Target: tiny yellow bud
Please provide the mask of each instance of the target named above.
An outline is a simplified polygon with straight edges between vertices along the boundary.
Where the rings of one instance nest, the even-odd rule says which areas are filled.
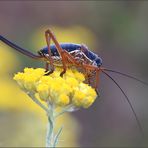
[[[16,80],[19,85],[22,89],[25,89],[24,84],[24,80],[23,82],[24,76],[24,74],[19,72],[19,73],[14,76],[13,79]]]
[[[49,99],[49,89],[48,85],[44,84],[39,84],[37,87],[37,89],[39,96],[41,99],[41,100],[46,101]]]
[[[70,103],[68,102],[70,101],[68,96],[64,94],[61,94],[56,101],[56,104],[60,106],[64,106]]]
[[[74,92],[74,95],[72,100],[73,104],[79,107],[82,106],[83,99],[85,99],[85,97],[86,97],[84,93],[79,90],[78,90]]]
[[[84,108],[87,108],[92,105],[92,104],[95,100],[96,99],[90,96],[87,97],[83,100],[82,105]]]

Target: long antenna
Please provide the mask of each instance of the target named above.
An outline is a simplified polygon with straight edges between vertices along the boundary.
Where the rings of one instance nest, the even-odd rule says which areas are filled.
[[[9,46],[21,53],[25,55],[34,59],[41,59],[42,57],[38,55],[36,55],[27,50],[20,47],[8,40],[4,37],[0,35],[0,40]]]
[[[128,97],[124,91],[116,81],[107,73],[103,70],[101,70],[105,75],[113,81],[120,90],[125,97],[130,106],[135,117],[137,123],[140,131],[142,134],[143,136],[143,130],[141,126],[140,122],[135,111],[134,110],[134,109]]]
[[[115,73],[119,74],[124,76],[135,80],[144,84],[148,86],[148,83],[139,79],[135,77],[121,72],[109,69],[103,68],[103,70]]]

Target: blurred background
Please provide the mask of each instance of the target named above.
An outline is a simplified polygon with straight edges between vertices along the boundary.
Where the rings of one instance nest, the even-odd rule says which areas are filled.
[[[0,34],[19,45],[35,53],[40,49],[46,45],[44,34],[46,29],[50,27],[53,31],[60,42],[84,43],[94,52],[98,54],[103,60],[103,66],[112,69],[127,73],[142,79],[148,81],[148,1],[103,1],[45,1],[41,2],[37,1],[28,1],[24,2],[20,1],[0,1]],[[82,109],[76,112],[64,116],[57,121],[57,126],[64,125],[64,129],[60,141],[59,146],[79,146],[84,147],[88,146],[99,147],[111,147],[148,146],[148,94],[148,87],[144,85],[119,75],[115,74],[111,74],[121,86],[130,99],[140,121],[144,132],[145,137],[142,138],[133,114],[129,105],[120,91],[107,77],[101,74],[99,88],[100,96],[90,108],[86,109]],[[45,146],[46,126],[47,120],[43,111],[35,104],[31,100],[24,92],[22,92],[13,79],[14,74],[22,70],[26,67],[44,67],[44,63],[29,58],[24,56],[0,42],[0,130],[0,146]]]

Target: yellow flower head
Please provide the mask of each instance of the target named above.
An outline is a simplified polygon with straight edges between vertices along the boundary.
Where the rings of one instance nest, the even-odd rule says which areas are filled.
[[[58,68],[56,68],[54,72],[47,76],[43,74],[45,74],[45,70],[40,68],[35,69],[31,68],[25,68],[23,73],[18,73],[14,76],[14,80],[16,80],[19,85],[25,92],[29,93],[33,93],[37,99],[39,99],[38,98],[42,100],[58,106],[74,105],[76,107],[82,107],[86,108],[92,105],[92,104],[95,100],[97,96],[97,95],[95,91],[92,87],[82,82],[85,80],[84,75],[76,70],[70,69],[68,69],[66,73],[61,78],[60,75],[62,69]]]

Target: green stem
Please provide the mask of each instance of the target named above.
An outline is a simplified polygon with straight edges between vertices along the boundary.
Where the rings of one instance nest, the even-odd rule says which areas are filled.
[[[63,112],[59,114],[60,115],[54,116],[54,114],[55,106],[50,104],[48,101],[47,105],[48,103],[48,108],[42,104],[39,100],[35,98],[34,93],[27,93],[34,102],[38,105],[47,113],[48,119],[47,135],[46,136],[46,146],[47,148],[50,147],[56,147],[56,145],[58,141],[59,136],[62,130],[62,127],[59,129],[56,135],[54,133],[55,118],[64,113],[65,111],[66,110],[61,111]]]
[[[59,135],[61,134],[63,127],[61,127],[57,133],[57,135],[55,137],[53,147],[57,147],[56,146],[58,142]]]
[[[58,139],[62,130],[63,127],[61,127],[58,131],[56,135],[55,135],[54,131],[55,121],[54,110],[55,112],[55,106],[53,105],[49,105],[49,111],[47,115],[48,115],[48,125],[47,129],[46,142],[46,148],[50,147],[55,148],[58,142]]]
[[[49,106],[50,113],[49,111],[47,115],[48,115],[48,125],[47,129],[46,142],[46,147],[53,147],[54,139],[54,115],[53,117],[54,110],[54,106],[53,105]]]
[[[46,143],[46,147],[52,147],[52,142],[53,130],[54,128],[52,120],[48,117],[48,125],[47,130]]]

